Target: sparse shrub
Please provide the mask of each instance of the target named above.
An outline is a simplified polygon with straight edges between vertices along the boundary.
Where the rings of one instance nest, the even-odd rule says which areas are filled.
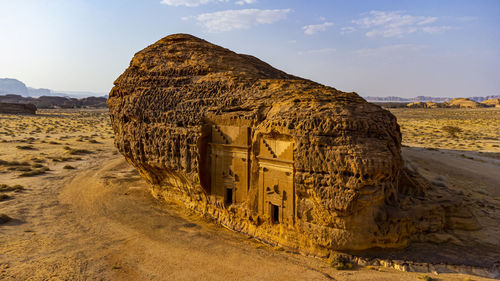
[[[31,159],[32,162],[37,163],[45,163],[46,161],[45,159],[37,157],[35,157]]]
[[[13,166],[15,167],[10,167],[6,170],[13,171],[28,172],[32,170],[30,167],[22,166]]]
[[[94,152],[84,149],[74,149],[68,146],[66,146],[62,148],[66,150],[67,150],[70,155],[80,155],[91,154]]]
[[[336,269],[339,270],[346,270],[351,269],[353,268],[353,264],[350,262],[348,258],[342,255],[335,255],[331,258],[330,263],[330,265]]]
[[[23,145],[21,146],[16,146],[17,149],[24,150],[35,150],[35,148],[31,145]]]
[[[0,214],[0,224],[3,224],[8,222],[12,220],[12,218],[5,214]]]
[[[3,201],[11,198],[10,196],[6,194],[0,193],[0,201]]]
[[[457,134],[462,132],[462,129],[458,128],[460,127],[452,126],[443,126],[442,129],[444,132],[448,133],[451,137],[456,138],[458,137]]]
[[[76,169],[76,168],[70,165],[66,165],[62,168],[64,169],[68,169],[68,170],[72,169]]]
[[[0,160],[0,165],[7,166],[29,166],[31,165],[27,162],[10,161],[8,161]]]
[[[49,169],[47,167],[43,167],[43,168],[27,172],[25,172],[19,175],[19,177],[30,177],[45,174]]]
[[[430,277],[431,276],[425,275],[426,276],[421,276],[417,278],[427,281],[437,281],[438,279]]]
[[[0,184],[0,192],[8,192],[13,191],[18,192],[24,190],[24,187],[21,185],[17,185],[11,186],[4,184]]]
[[[85,149],[73,149],[69,151],[69,154],[74,155],[80,155],[90,154],[94,153],[90,151]]]

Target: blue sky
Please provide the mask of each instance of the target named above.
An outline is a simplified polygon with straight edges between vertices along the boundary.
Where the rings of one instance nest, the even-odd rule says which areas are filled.
[[[167,35],[174,33],[189,33],[238,52],[253,55],[284,71],[328,85],[344,91],[355,91],[364,96],[397,96],[410,97],[420,95],[457,97],[500,94],[500,1],[425,1],[385,1],[367,0],[363,1],[233,0],[0,0],[0,76],[20,79],[30,86],[61,90],[109,92],[113,82],[127,67],[133,54]]]

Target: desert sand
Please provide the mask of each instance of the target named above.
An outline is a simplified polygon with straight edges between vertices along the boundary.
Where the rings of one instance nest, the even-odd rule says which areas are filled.
[[[375,266],[355,267],[351,270],[337,270],[330,266],[328,261],[275,248],[227,229],[187,211],[174,201],[167,203],[152,198],[145,182],[114,148],[112,131],[106,110],[81,111],[63,110],[46,110],[35,116],[0,115],[0,175],[0,183],[11,187],[21,184],[22,190],[1,191],[6,197],[0,201],[0,213],[12,219],[0,225],[0,280],[420,280],[489,280],[478,276],[462,274],[402,272],[390,267]],[[408,165],[436,184],[443,184],[460,192],[468,194],[479,222],[488,231],[477,240],[494,242],[500,235],[498,224],[500,217],[500,162],[498,138],[463,142],[465,147],[459,145],[460,141],[452,140],[450,145],[445,145],[424,131],[402,143],[416,147],[404,147],[403,154]],[[405,109],[395,113],[406,136],[416,109]],[[461,109],[449,109],[451,116],[468,112]],[[493,119],[499,120],[500,111],[489,109]],[[493,138],[496,131],[487,130],[485,136]],[[478,126],[466,120],[471,132]],[[429,257],[438,256],[439,252],[428,252]],[[495,257],[496,253],[483,253],[487,257]],[[446,114],[439,118],[449,122]]]

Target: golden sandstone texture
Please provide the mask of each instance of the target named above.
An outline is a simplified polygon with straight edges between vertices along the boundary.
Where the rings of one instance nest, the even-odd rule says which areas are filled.
[[[174,199],[225,226],[273,244],[319,255],[325,255],[332,250],[360,250],[375,247],[403,247],[413,240],[426,240],[424,233],[439,233],[455,228],[471,230],[477,229],[472,216],[448,191],[435,190],[417,174],[404,168],[401,153],[401,134],[395,116],[376,105],[367,102],[355,93],[347,93],[284,73],[252,56],[239,54],[187,34],[176,34],[164,38],[136,54],[125,72],[116,80],[108,101],[117,147],[126,158],[152,185],[152,193],[159,198]]]

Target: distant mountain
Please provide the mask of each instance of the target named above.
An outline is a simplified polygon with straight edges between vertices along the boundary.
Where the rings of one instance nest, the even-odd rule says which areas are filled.
[[[16,79],[8,78],[0,78],[0,95],[4,95],[8,94],[19,95],[25,97],[57,96],[79,98],[95,96],[105,96],[105,93],[98,93],[79,91],[56,91],[49,89],[40,88],[40,89],[28,87],[22,82]]]
[[[18,95],[14,95],[11,94],[7,95],[0,96],[0,103],[30,104],[34,104],[38,108],[103,108],[107,107],[106,102],[107,99],[104,97],[87,97],[79,99],[75,98],[56,96],[25,97]]]
[[[500,99],[500,95],[489,95],[491,96],[479,97],[470,97],[468,98],[477,102],[482,102],[486,100],[496,99]]]
[[[49,89],[42,89],[44,88],[37,89],[29,87],[28,88],[28,96],[34,97],[41,96],[45,96],[52,95],[52,91]]]
[[[4,78],[0,78],[0,94],[17,94],[27,96],[28,94],[28,89],[24,83],[16,79]]]
[[[393,96],[385,97],[381,97],[368,96],[364,97],[367,101],[374,102],[399,102],[403,103],[426,102],[448,102],[454,98],[448,97],[439,97],[423,96],[419,96],[411,98],[405,98]],[[500,98],[500,95],[489,95],[491,96],[478,97],[480,96],[472,97],[468,97],[468,99],[478,102],[481,102],[485,100],[492,99],[496,99]]]

